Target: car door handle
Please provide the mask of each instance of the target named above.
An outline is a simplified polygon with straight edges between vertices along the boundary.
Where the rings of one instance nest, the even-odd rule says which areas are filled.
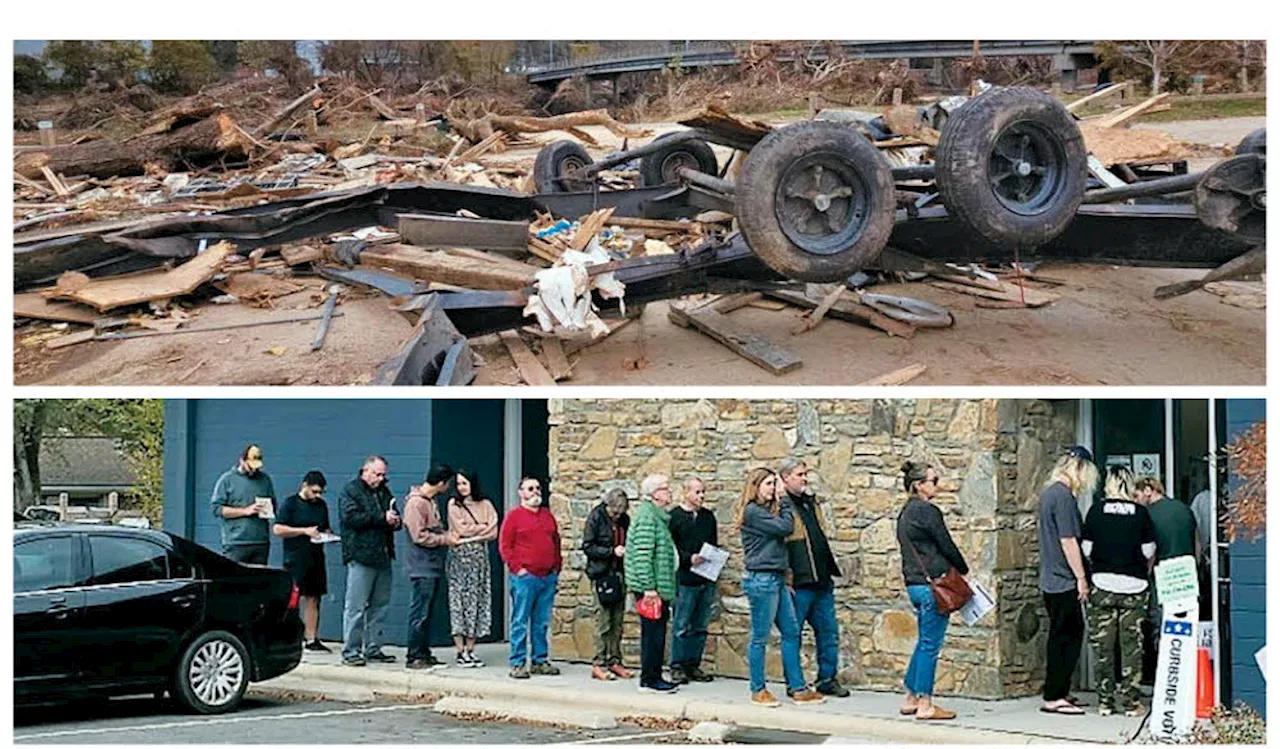
[[[183,595],[178,595],[171,598],[171,602],[172,602],[183,608],[189,608],[195,601],[197,596],[194,594],[187,594]]]
[[[56,619],[66,619],[69,613],[69,608],[66,604],[66,598],[59,598],[57,599],[52,599],[46,611]]]

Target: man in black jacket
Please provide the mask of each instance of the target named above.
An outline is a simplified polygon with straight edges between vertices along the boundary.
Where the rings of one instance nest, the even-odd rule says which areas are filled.
[[[387,463],[381,456],[371,456],[365,460],[358,478],[352,480],[343,487],[338,497],[341,528],[343,563],[348,568],[343,621],[344,641],[342,653],[344,666],[364,666],[367,661],[393,662],[396,657],[382,652],[383,625],[390,602],[392,578],[391,562],[394,558],[394,532],[402,523],[394,507],[394,498],[386,483]]]
[[[591,511],[586,521],[583,538],[583,550],[587,560],[585,573],[592,582],[600,608],[597,624],[597,644],[591,676],[598,680],[628,679],[632,676],[621,662],[621,646],[623,619],[626,610],[625,589],[623,582],[623,561],[625,554],[626,535],[631,521],[627,513],[628,499],[623,489],[616,488],[609,491],[602,502]]]
[[[848,697],[851,693],[837,681],[839,654],[839,626],[835,610],[833,577],[841,575],[823,527],[817,497],[809,488],[807,464],[797,459],[789,458],[782,463],[779,473],[795,511],[795,531],[786,541],[791,573],[791,583],[795,594],[796,614],[802,628],[807,621],[814,631],[818,664],[817,691],[827,696]]]
[[[678,590],[674,608],[674,634],[671,652],[671,674],[673,683],[708,682],[712,680],[712,676],[701,671],[700,664],[704,653],[707,636],[707,624],[716,592],[715,582],[691,571],[691,567],[702,563],[700,552],[704,544],[718,546],[716,518],[711,511],[703,507],[705,487],[700,478],[690,477],[684,481],[682,503],[670,511],[669,527],[679,556]]]

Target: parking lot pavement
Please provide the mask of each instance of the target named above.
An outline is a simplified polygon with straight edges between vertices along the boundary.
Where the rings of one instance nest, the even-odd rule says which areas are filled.
[[[282,697],[247,697],[239,710],[226,715],[206,717],[182,713],[171,702],[145,698],[114,699],[65,705],[15,708],[14,743],[99,744],[344,744],[371,743],[396,744],[430,744],[685,743],[685,731],[651,730],[625,725],[615,729],[592,731],[489,721],[469,721],[436,714],[430,705],[384,702],[356,705],[337,702],[299,702]]]

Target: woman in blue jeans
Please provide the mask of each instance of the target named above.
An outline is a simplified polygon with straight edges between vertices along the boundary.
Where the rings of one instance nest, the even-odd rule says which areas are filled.
[[[776,624],[781,636],[782,661],[785,679],[792,701],[797,704],[821,704],[826,698],[806,687],[800,660],[800,631],[791,590],[787,585],[788,557],[784,540],[793,530],[794,516],[790,501],[783,492],[780,476],[766,468],[757,468],[751,473],[735,512],[735,524],[739,529],[745,556],[745,571],[741,585],[750,605],[751,631],[748,659],[752,703],[764,707],[776,707],[781,703],[765,687],[765,652],[771,629]]]
[[[933,468],[908,462],[902,468],[904,488],[910,496],[897,518],[897,537],[901,550],[903,573],[909,597],[918,617],[918,640],[904,679],[906,697],[899,713],[914,716],[919,720],[951,720],[956,714],[933,704],[933,692],[938,659],[950,617],[938,612],[929,580],[943,576],[953,567],[962,574],[968,574],[968,566],[951,538],[940,511],[931,501],[938,493],[938,477]]]

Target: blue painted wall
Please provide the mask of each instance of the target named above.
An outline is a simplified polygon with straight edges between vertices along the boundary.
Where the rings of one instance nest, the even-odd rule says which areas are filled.
[[[390,488],[402,498],[411,483],[421,481],[430,464],[432,440],[432,401],[422,400],[318,400],[302,399],[234,400],[167,400],[166,406],[165,528],[218,551],[220,547],[219,525],[208,504],[217,476],[233,466],[244,445],[254,441],[263,447],[266,467],[280,499],[293,493],[305,472],[314,469],[324,472],[330,487],[326,493],[332,526],[339,527],[336,500],[340,486],[356,476],[364,458],[374,452],[388,459]],[[345,578],[339,545],[329,545],[327,551],[329,591],[321,603],[321,638],[341,640],[341,615]],[[397,574],[388,619],[388,642],[404,644],[409,590],[406,579]],[[280,540],[272,538],[271,566],[282,565]],[[397,547],[407,543],[403,534],[397,534]]]
[[[1266,686],[1253,655],[1266,644],[1266,536],[1254,541],[1236,541],[1229,547],[1231,586],[1230,595],[1232,702],[1243,701],[1255,708],[1266,718]],[[1265,400],[1225,400],[1226,434],[1221,444],[1226,444],[1257,422],[1265,420]],[[1233,486],[1237,477],[1232,476],[1230,480]]]

